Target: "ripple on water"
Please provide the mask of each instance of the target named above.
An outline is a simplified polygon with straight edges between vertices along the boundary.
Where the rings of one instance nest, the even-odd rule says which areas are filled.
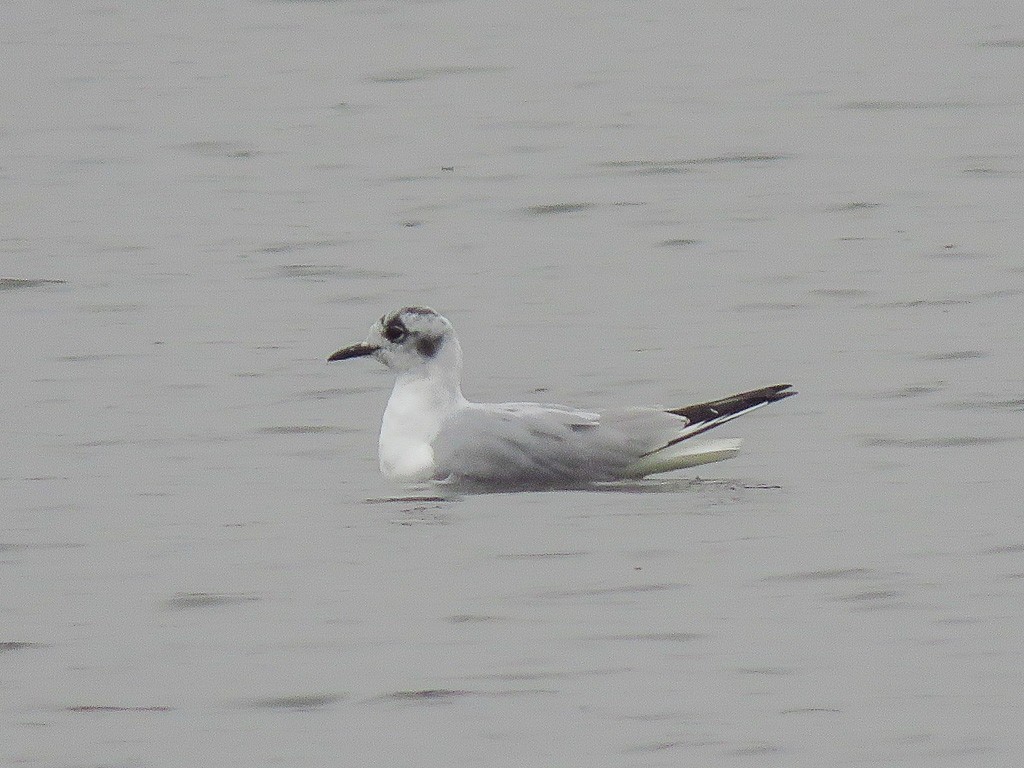
[[[814,296],[833,299],[863,299],[872,295],[872,292],[867,290],[854,288],[827,288],[823,289],[815,289],[808,292]]]
[[[480,614],[456,614],[446,618],[450,623],[457,624],[479,624],[499,622],[505,620],[496,616]]]
[[[313,694],[301,694],[252,699],[246,703],[252,707],[262,709],[272,709],[302,711],[310,711],[320,709],[344,700],[346,696],[342,694],[336,694],[315,693]]]
[[[461,689],[453,689],[436,688],[432,689],[406,690],[392,692],[376,697],[370,701],[385,701],[418,703],[439,702],[447,702],[460,698],[473,695],[473,691]]]
[[[838,596],[834,599],[840,602],[856,603],[865,602],[890,601],[900,596],[899,592],[895,590],[877,589],[856,592]]]
[[[1024,38],[1004,38],[1002,39],[996,39],[981,41],[976,45],[985,48],[1000,48],[1011,49],[1024,48]]]
[[[587,551],[556,551],[554,552],[518,553],[503,553],[495,556],[496,559],[507,560],[549,560],[575,558],[590,555],[591,553]]]
[[[826,211],[835,213],[850,212],[861,212],[873,210],[884,206],[880,203],[864,201],[852,201],[846,203],[833,205],[826,208]]]
[[[707,634],[690,632],[652,632],[650,633],[620,634],[598,635],[581,638],[585,641],[610,642],[653,642],[686,643],[705,638]]]
[[[355,428],[345,428],[328,425],[283,425],[281,426],[275,426],[265,427],[258,430],[261,434],[283,435],[319,434],[323,433],[342,434],[357,432]]]
[[[202,608],[219,607],[258,601],[258,597],[251,595],[236,593],[209,593],[195,592],[193,593],[180,593],[162,602],[162,607],[167,610],[180,611]]]
[[[630,171],[639,174],[649,174],[653,172],[667,173],[685,169],[724,165],[743,165],[752,164],[759,165],[789,159],[790,155],[774,153],[736,153],[702,157],[667,159],[636,159],[605,161],[594,164],[599,168]]]
[[[257,249],[258,253],[270,254],[291,253],[305,252],[311,250],[322,250],[338,248],[345,244],[344,240],[322,239],[304,240],[282,241],[273,242],[265,245]]]
[[[64,285],[67,281],[55,279],[32,279],[10,278],[0,278],[0,290],[12,290],[39,287],[51,285]]]
[[[673,248],[686,248],[700,244],[702,241],[697,239],[685,238],[666,239],[658,243],[658,247]]]
[[[808,304],[796,302],[748,302],[732,306],[734,311],[741,312],[790,311],[808,308]]]
[[[911,100],[864,100],[846,102],[840,105],[840,109],[845,109],[869,111],[905,111],[928,110],[957,110],[980,106],[969,102],[952,100],[946,101]]]
[[[46,644],[34,642],[16,641],[0,641],[0,653],[31,649],[39,649],[48,647]]]
[[[533,682],[542,681],[565,680],[572,680],[595,677],[602,677],[626,674],[634,671],[629,667],[612,667],[610,668],[580,669],[567,671],[563,670],[556,671],[550,670],[502,672],[464,676],[460,679],[483,681]]]
[[[540,216],[557,214],[574,213],[590,209],[595,207],[595,203],[589,202],[562,202],[564,203],[543,204],[531,206],[526,208],[526,212],[532,215]]]
[[[810,582],[852,579],[853,580],[861,580],[875,576],[877,572],[873,569],[860,567],[824,569],[819,570],[799,572],[768,577],[766,580],[775,581],[806,581]]]
[[[434,80],[456,76],[499,73],[507,71],[507,67],[497,66],[448,66],[444,67],[430,67],[388,70],[371,75],[367,79],[370,83],[389,84],[395,84]]]
[[[303,279],[322,282],[328,278],[351,280],[365,280],[388,279],[398,277],[397,273],[336,264],[289,264],[278,267],[274,273],[275,277],[291,279]]]
[[[172,707],[164,705],[140,706],[130,706],[103,704],[85,704],[83,705],[72,705],[67,707],[65,711],[77,713],[101,713],[105,714],[114,713],[164,713],[173,711]]]
[[[624,596],[637,595],[652,592],[668,591],[681,589],[688,586],[682,583],[646,583],[644,584],[628,585],[608,587],[599,587],[575,590],[551,590],[537,593],[535,597],[542,599],[563,599]]]
[[[922,355],[919,359],[927,361],[950,361],[971,360],[984,358],[990,356],[989,352],[978,350],[955,350],[952,351],[933,353]]]
[[[881,390],[871,394],[869,397],[873,399],[899,399],[917,397],[942,391],[945,387],[940,384],[920,384],[918,385],[910,385],[896,389],[886,390]]]
[[[885,436],[873,436],[865,438],[861,444],[867,447],[929,448],[951,448],[985,446],[1018,441],[1023,438],[1009,437],[958,435],[917,438],[908,438]]]
[[[1018,544],[1002,545],[996,546],[983,550],[981,554],[1017,554],[1024,553],[1024,543],[1016,543]]]
[[[550,689],[534,688],[495,690],[482,691],[478,690],[438,688],[395,691],[368,699],[363,703],[388,703],[433,705],[450,703],[468,697],[492,698],[544,694],[553,694],[558,692]]]
[[[257,156],[259,152],[252,148],[237,142],[225,141],[198,141],[180,145],[180,148],[191,154],[201,157],[212,158],[247,159]]]

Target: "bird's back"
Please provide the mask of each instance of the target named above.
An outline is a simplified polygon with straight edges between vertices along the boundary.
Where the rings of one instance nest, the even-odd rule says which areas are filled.
[[[471,484],[501,486],[567,486],[621,479],[629,476],[628,468],[646,452],[662,445],[676,435],[687,422],[683,418],[653,409],[593,412],[554,405],[530,403],[481,404],[470,403],[445,420],[433,445],[437,479]]]

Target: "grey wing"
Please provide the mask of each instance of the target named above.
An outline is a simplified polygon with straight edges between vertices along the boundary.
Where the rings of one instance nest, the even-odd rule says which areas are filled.
[[[493,486],[526,486],[567,485],[618,479],[624,476],[625,469],[646,452],[662,445],[685,426],[686,419],[651,409],[599,413],[532,403],[473,404],[457,413],[444,424],[433,446],[438,479]]]

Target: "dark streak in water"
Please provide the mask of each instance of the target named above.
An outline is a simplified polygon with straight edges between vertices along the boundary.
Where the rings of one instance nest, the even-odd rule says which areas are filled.
[[[357,395],[370,393],[379,391],[379,387],[363,386],[353,386],[351,387],[338,387],[319,390],[310,390],[299,393],[297,399],[302,400],[310,399],[315,400],[323,400],[332,399],[339,396]]]
[[[882,207],[882,204],[863,201],[853,201],[846,203],[828,207],[826,210],[830,212],[853,212],[870,210]]]
[[[453,497],[433,496],[425,495],[423,496],[413,496],[370,498],[366,499],[364,503],[371,504],[394,503],[409,503],[446,502],[457,501],[458,499]]]
[[[841,713],[842,709],[827,707],[803,707],[799,708],[785,709],[780,711],[780,714],[786,715],[791,714],[804,714],[827,713]]]
[[[403,702],[444,702],[471,695],[473,691],[458,689],[424,689],[420,690],[399,691],[381,695],[372,700],[387,700]]]
[[[595,484],[590,490],[597,492],[606,492],[636,494],[655,493],[682,493],[697,489],[709,488],[714,491],[716,486],[720,487],[723,483],[719,481],[706,481],[699,478],[648,478],[641,480],[633,480],[613,481]]]
[[[735,670],[737,674],[756,676],[789,676],[795,674],[794,670],[782,667],[740,667]]]
[[[675,239],[670,239],[662,241],[657,245],[660,247],[667,247],[671,248],[680,247],[687,247],[699,244],[702,242],[696,239],[682,238],[677,238]]]
[[[600,677],[632,673],[633,669],[629,667],[615,667],[609,668],[562,671],[512,672],[464,676],[460,679],[475,680],[495,680],[521,682],[533,682],[545,680],[572,680],[589,677]]]
[[[838,288],[834,289],[817,289],[810,291],[810,295],[820,296],[828,298],[848,299],[859,298],[864,298],[871,295],[871,291],[853,288]]]
[[[66,708],[68,712],[83,713],[162,713],[174,711],[172,707],[163,705],[149,706],[128,706],[106,705],[74,705]]]
[[[985,291],[975,294],[970,298],[980,299],[1003,298],[1018,296],[1024,293],[1024,289],[1016,288],[1005,288],[993,290]]]
[[[834,569],[827,569],[774,576],[767,579],[777,581],[820,581],[844,579],[862,579],[875,574],[872,569],[856,567],[858,568]]]
[[[645,641],[664,642],[683,643],[705,638],[706,634],[685,632],[664,632],[659,633],[618,634],[591,636],[582,639],[589,641]]]
[[[970,299],[962,298],[948,298],[944,299],[927,299],[899,301],[875,304],[870,306],[883,309],[892,308],[928,308],[967,305],[971,303]]]
[[[941,299],[919,299],[870,304],[865,305],[872,308],[888,309],[893,308],[926,308],[968,305],[978,301],[1008,298],[1024,293],[1024,289],[1005,288],[995,290],[985,291],[967,295],[953,296]]]
[[[458,689],[429,689],[406,691],[399,691],[383,695],[367,700],[367,703],[387,701],[409,703],[447,703],[463,697],[509,697],[525,695],[552,694],[558,692],[551,689],[527,689],[495,691],[477,691]]]
[[[638,753],[661,752],[682,747],[695,746],[695,744],[681,741],[659,741],[649,743],[641,744],[625,749],[624,753]]]
[[[390,521],[393,524],[407,527],[416,526],[444,526],[452,524],[453,520],[451,516],[438,511],[437,507],[432,508],[422,505],[400,510],[406,517]]]
[[[1024,553],[1024,543],[1017,544],[998,546],[982,550],[982,554],[1017,554]]]
[[[991,353],[977,350],[964,350],[960,351],[952,351],[948,352],[927,354],[920,357],[921,360],[932,361],[950,361],[980,359],[986,357]]]
[[[893,590],[870,590],[866,591],[853,593],[836,597],[836,601],[848,602],[852,602],[882,600],[888,600],[899,596],[899,593]]]
[[[65,285],[67,281],[55,279],[30,279],[8,278],[0,278],[0,290],[10,290],[39,287],[49,285]]]
[[[311,250],[319,250],[335,248],[343,244],[343,241],[337,240],[311,240],[307,241],[292,241],[272,243],[259,248],[257,252],[270,254],[289,253],[296,253]]]
[[[568,202],[561,203],[538,205],[528,207],[526,211],[533,215],[545,215],[571,213],[582,211],[595,207],[595,203],[585,202],[579,202],[573,203]]]
[[[679,583],[656,583],[625,586],[576,590],[555,590],[538,593],[536,597],[544,599],[615,596],[640,594],[650,592],[682,589],[686,585]]]
[[[368,82],[385,84],[404,83],[438,79],[452,76],[499,73],[504,71],[508,68],[497,66],[448,66],[446,67],[420,68],[405,70],[391,70],[372,75],[367,78]]]
[[[347,429],[326,425],[298,425],[294,426],[276,426],[261,428],[259,432],[265,434],[308,434],[331,433],[346,433],[356,431],[351,429]]]
[[[477,624],[497,622],[503,620],[498,617],[488,615],[472,614],[455,614],[446,619],[453,624]]]
[[[85,547],[85,543],[75,542],[39,542],[37,543],[8,543],[0,544],[0,552],[7,551],[32,550],[55,550],[76,549]],[[49,508],[52,509],[70,509],[73,507],[64,507],[60,505]]]
[[[313,279],[334,278],[350,280],[381,279],[397,277],[396,273],[339,265],[290,264],[279,267],[276,273],[279,277],[295,279]]]
[[[252,700],[249,704],[256,708],[280,709],[304,711],[319,709],[343,700],[346,696],[334,694],[300,694],[296,695],[264,698]]]
[[[776,302],[751,302],[733,306],[734,310],[740,312],[779,311],[790,311],[805,308],[809,305],[798,303]]]
[[[881,399],[896,399],[916,397],[934,393],[942,390],[943,386],[933,385],[910,385],[899,389],[879,391],[872,396]]]
[[[1024,399],[1015,399],[1011,400],[995,400],[965,401],[951,402],[944,405],[944,407],[954,410],[971,410],[982,409],[1002,411],[1004,410],[1015,411],[1024,410]]]
[[[900,438],[879,436],[865,438],[862,444],[868,447],[936,448],[948,448],[982,446],[1018,441],[1022,438],[974,436],[953,436],[922,438]]]
[[[31,649],[38,649],[48,647],[44,644],[32,642],[16,641],[0,641],[0,653],[4,653],[13,651]]]
[[[789,159],[790,155],[780,154],[762,153],[744,154],[740,153],[705,157],[661,160],[648,160],[644,159],[609,161],[597,163],[595,167],[614,169],[639,170],[649,172],[653,169],[669,170],[673,168],[710,166],[728,164],[754,164],[772,162]]]
[[[208,157],[238,159],[247,159],[257,156],[258,152],[236,142],[222,141],[198,141],[182,145],[181,148],[192,154],[202,157]]]
[[[496,559],[509,560],[529,560],[560,559],[586,556],[591,552],[583,551],[561,551],[559,552],[525,553],[518,553],[500,554],[496,555]]]
[[[1024,38],[1009,38],[1007,39],[998,39],[982,41],[978,43],[978,47],[987,48],[1018,49],[1024,48]]]
[[[180,611],[198,608],[215,607],[241,604],[258,600],[256,596],[240,594],[210,593],[181,593],[163,602],[162,607],[167,610]]]
[[[841,105],[839,109],[846,109],[872,111],[934,110],[949,110],[970,108],[978,105],[960,101],[893,100],[865,100],[847,102]]]
[[[940,251],[932,252],[921,254],[925,258],[951,260],[975,260],[985,258],[991,258],[992,255],[973,251],[965,251],[957,249],[955,246],[946,246]],[[964,173],[971,173],[971,170],[965,170]]]

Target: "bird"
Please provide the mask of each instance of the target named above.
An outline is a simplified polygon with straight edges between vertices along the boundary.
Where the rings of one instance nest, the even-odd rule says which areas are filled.
[[[482,403],[466,400],[461,389],[463,351],[450,321],[429,307],[408,306],[383,314],[371,327],[365,340],[339,349],[326,359],[332,362],[372,356],[397,376],[383,415],[379,439],[379,464],[382,475],[397,483],[489,490],[576,488],[599,483],[639,480],[648,476],[730,458],[738,454],[740,439],[690,443],[691,439],[750,411],[797,394],[789,384],[772,385],[705,402],[668,409],[645,407],[592,410],[532,402]]]

